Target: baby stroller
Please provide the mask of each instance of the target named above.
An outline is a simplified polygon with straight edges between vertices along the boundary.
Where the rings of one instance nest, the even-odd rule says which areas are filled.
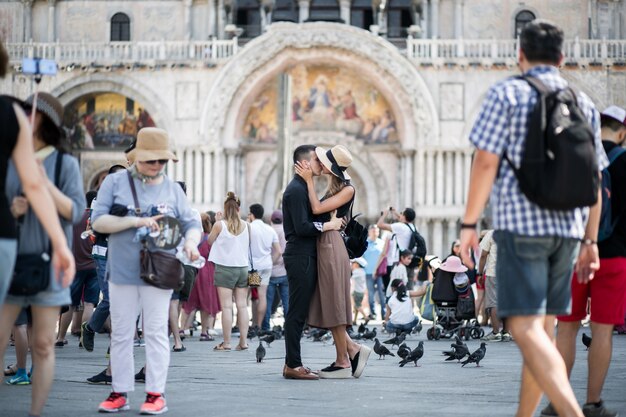
[[[458,277],[455,284],[455,275],[463,268],[458,257],[449,257],[451,265],[458,262],[458,266],[449,269],[457,269],[453,272],[445,270],[445,263],[436,271],[433,280],[432,299],[435,304],[435,315],[432,327],[426,331],[428,340],[436,340],[458,336],[467,340],[471,338],[478,339],[484,336],[484,331],[475,319],[474,302],[474,297],[468,278],[462,273],[466,280]]]

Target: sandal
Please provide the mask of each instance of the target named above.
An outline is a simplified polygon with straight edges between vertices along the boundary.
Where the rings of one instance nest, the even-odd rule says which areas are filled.
[[[225,347],[223,342],[215,346],[213,350],[216,351],[229,351],[232,349],[229,347]]]
[[[199,340],[200,341],[212,341],[216,339],[212,336],[212,335],[204,333],[201,333]]]
[[[248,350],[250,348],[247,346],[236,345],[238,346],[234,349],[238,351]]]
[[[173,349],[173,352],[182,352],[186,351],[186,347],[183,345],[182,344],[180,348],[176,348],[174,345]]]

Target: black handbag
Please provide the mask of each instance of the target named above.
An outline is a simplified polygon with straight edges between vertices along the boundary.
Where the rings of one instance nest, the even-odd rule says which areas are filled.
[[[184,286],[184,269],[182,264],[173,254],[162,251],[149,251],[146,240],[142,241],[142,248],[140,254],[140,276],[143,281],[151,285],[161,289],[170,289],[178,291]],[[140,215],[141,211],[132,175],[128,171],[128,178],[135,206],[135,213]]]
[[[19,254],[17,257],[12,280],[8,291],[10,295],[17,296],[31,296],[48,289],[51,277],[51,256],[52,252],[51,245],[49,242],[47,252],[30,254]],[[60,173],[62,165],[63,155],[62,151],[57,151],[57,155],[55,167],[54,184],[58,186],[60,178]],[[21,230],[21,221],[18,219],[18,237],[20,236]]]

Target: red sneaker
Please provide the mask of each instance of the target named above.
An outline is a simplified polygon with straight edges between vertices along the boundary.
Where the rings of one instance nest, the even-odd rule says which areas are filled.
[[[99,405],[99,412],[115,413],[120,411],[129,410],[129,404],[126,393],[111,392],[111,393],[107,399]]]
[[[152,393],[148,392],[146,397],[146,401],[142,405],[140,409],[140,414],[149,415],[157,415],[162,414],[168,411],[165,399],[161,394],[157,393]]]

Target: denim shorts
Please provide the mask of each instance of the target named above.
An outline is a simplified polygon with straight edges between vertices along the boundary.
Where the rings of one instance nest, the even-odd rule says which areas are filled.
[[[77,307],[81,304],[81,300],[84,300],[84,302],[93,304],[94,306],[98,304],[100,292],[100,287],[98,281],[96,269],[90,269],[88,270],[76,271],[75,278],[71,285],[70,292],[71,294],[72,306]]]
[[[554,236],[536,237],[517,235],[511,232],[498,230],[493,234],[498,248],[496,271],[497,281],[498,315],[502,317],[540,315],[550,315],[569,314],[571,307],[571,298],[570,285],[572,278],[574,263],[578,254],[579,242],[575,239]]]

